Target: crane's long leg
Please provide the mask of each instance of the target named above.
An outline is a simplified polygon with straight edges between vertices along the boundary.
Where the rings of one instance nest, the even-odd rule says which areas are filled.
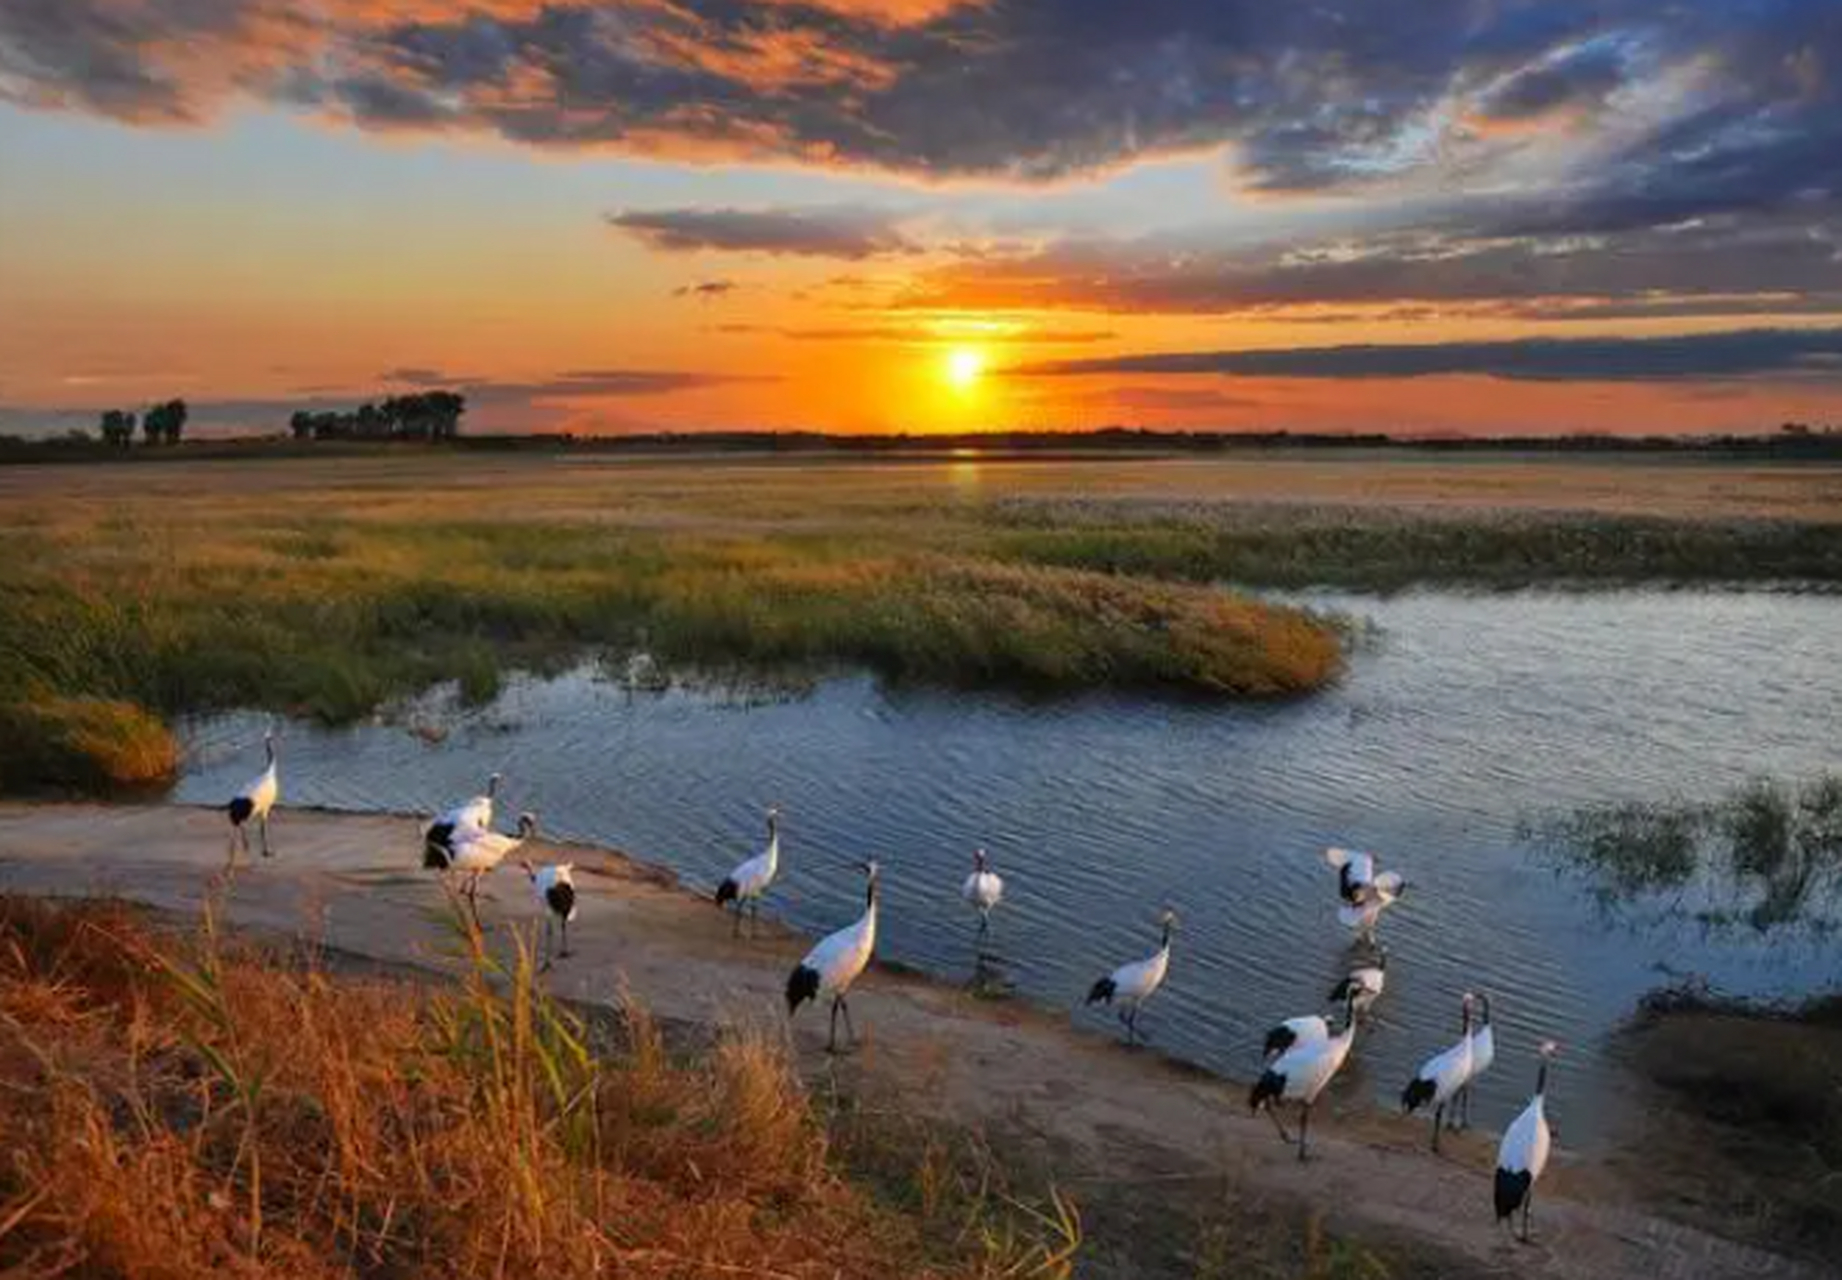
[[[742,918],[744,907],[742,899],[738,897],[735,903],[734,916],[732,922],[732,938],[740,938]]]
[[[1269,1116],[1283,1142],[1288,1145],[1293,1144],[1293,1138],[1286,1129],[1278,1113],[1277,1106],[1270,1102],[1264,1108]]]
[[[1432,1149],[1435,1153],[1439,1151],[1440,1134],[1446,1105],[1442,1103],[1436,1107],[1432,1124]]]
[[[1523,1221],[1520,1239],[1525,1244],[1530,1242],[1530,1214],[1532,1206],[1533,1192],[1533,1185],[1531,1184],[1529,1191],[1524,1200],[1523,1207]]]
[[[852,1019],[848,1005],[848,1000],[843,996],[839,996],[839,1005],[843,1013],[848,1038],[853,1047],[857,1045],[857,1040]]]
[[[266,858],[272,856],[268,830],[268,817],[265,812],[260,819],[260,827],[262,847],[262,855]]]
[[[1298,1145],[1298,1159],[1302,1162],[1307,1159],[1307,1148],[1309,1121],[1312,1110],[1312,1103],[1306,1102],[1301,1105],[1301,1127]]]
[[[834,996],[832,1004],[830,1020],[830,1028],[828,1040],[828,1053],[835,1053],[837,1048],[837,1025],[841,1002],[841,997]]]
[[[568,958],[571,954],[568,941],[568,927],[569,921],[566,916],[561,923],[562,949],[560,955],[561,958]]]
[[[552,966],[552,920],[546,914],[545,923],[542,956],[539,973],[547,972]]]
[[[1128,1048],[1136,1045],[1136,1025],[1138,1014],[1137,1005],[1129,1006],[1128,1011],[1122,1015],[1128,1030]]]
[[[750,925],[750,936],[751,940],[758,938],[759,922],[759,897],[751,900]]]

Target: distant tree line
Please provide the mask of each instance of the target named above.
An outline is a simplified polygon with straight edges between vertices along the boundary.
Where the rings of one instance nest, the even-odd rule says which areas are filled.
[[[446,391],[431,391],[387,398],[380,403],[366,403],[351,411],[296,411],[290,419],[291,432],[296,440],[409,440],[448,441],[458,438],[460,417],[465,413],[465,395]]]
[[[138,420],[146,445],[178,445],[190,413],[185,400],[176,398],[148,408]],[[137,414],[113,408],[100,415],[99,432],[104,443],[112,447],[125,449],[132,445],[137,423]]]

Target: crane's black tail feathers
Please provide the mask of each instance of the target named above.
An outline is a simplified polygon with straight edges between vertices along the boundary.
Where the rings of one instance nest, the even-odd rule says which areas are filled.
[[[1268,1032],[1264,1044],[1264,1055],[1269,1058],[1281,1054],[1290,1048],[1296,1041],[1296,1034],[1291,1028],[1281,1024]]]
[[[559,882],[550,886],[545,895],[546,904],[555,915],[566,921],[573,918],[576,905],[576,892],[572,884]]]
[[[1432,1101],[1436,1093],[1436,1086],[1433,1081],[1421,1078],[1415,1078],[1406,1086],[1401,1095],[1403,1110],[1410,1113]]]
[[[787,983],[786,996],[789,1014],[795,1012],[802,1003],[817,998],[820,982],[820,976],[817,971],[802,964],[791,973]]]
[[[715,894],[714,901],[719,907],[738,898],[738,886],[734,878],[726,878],[718,887]]]
[[[1116,991],[1116,984],[1110,976],[1096,981],[1090,990],[1086,1002],[1090,1004],[1103,1002],[1111,1003]]]
[[[1286,1080],[1285,1076],[1271,1070],[1266,1070],[1251,1089],[1249,1097],[1249,1107],[1251,1112],[1256,1112],[1264,1105],[1283,1096]]]
[[[1499,1221],[1509,1218],[1526,1200],[1532,1188],[1532,1179],[1528,1171],[1515,1172],[1499,1167],[1495,1172],[1494,1195],[1496,1214]]]
[[[253,801],[247,796],[238,796],[230,801],[226,807],[231,823],[236,826],[241,826],[253,815],[254,809]]]

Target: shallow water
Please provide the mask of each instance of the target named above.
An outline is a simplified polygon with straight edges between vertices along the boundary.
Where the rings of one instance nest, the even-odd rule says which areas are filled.
[[[1256,1070],[1261,1034],[1282,1016],[1317,1011],[1350,952],[1322,848],[1335,842],[1367,848],[1411,878],[1410,894],[1382,920],[1389,984],[1345,1086],[1391,1103],[1420,1060],[1454,1039],[1462,990],[1490,991],[1498,1019],[1498,1065],[1478,1088],[1476,1121],[1500,1127],[1527,1096],[1536,1039],[1553,1036],[1569,1046],[1556,1100],[1580,1146],[1621,1098],[1607,1037],[1642,992],[1687,971],[1741,994],[1793,994],[1836,981],[1842,947],[1810,930],[1717,932],[1652,912],[1608,917],[1585,886],[1533,853],[1517,831],[1586,804],[1708,795],[1762,774],[1796,778],[1840,765],[1842,600],[1789,594],[1649,593],[1310,598],[1370,622],[1342,687],[1286,705],[1212,706],[1105,697],[1041,706],[999,697],[888,692],[869,679],[837,679],[802,699],[758,705],[697,693],[634,694],[583,671],[553,681],[517,680],[491,708],[456,715],[447,739],[430,745],[393,723],[330,731],[290,725],[283,740],[286,801],[348,809],[430,810],[475,793],[490,770],[506,773],[501,825],[522,807],[540,811],[547,834],[616,846],[708,887],[761,843],[763,805],[783,805],[784,869],[768,909],[815,934],[855,918],[861,882],[846,864],[873,855],[886,867],[882,954],[954,980],[973,973],[975,922],[956,894],[978,844],[1008,882],[989,943],[999,975],[1021,995],[1098,1024],[1106,1015],[1076,1008],[1093,978],[1152,949],[1163,903],[1183,915],[1169,981],[1143,1019],[1156,1047],[1245,1078]],[[229,716],[195,724],[178,800],[216,802],[255,769],[263,717]]]

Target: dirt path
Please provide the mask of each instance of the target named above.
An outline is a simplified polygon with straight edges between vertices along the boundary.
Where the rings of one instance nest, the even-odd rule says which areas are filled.
[[[1797,1276],[1815,1272],[1647,1214],[1636,1206],[1607,1165],[1558,1152],[1536,1207],[1537,1243],[1512,1246],[1494,1226],[1489,1205],[1494,1139],[1466,1134],[1438,1158],[1424,1150],[1425,1126],[1379,1114],[1360,1087],[1347,1088],[1319,1109],[1310,1164],[1300,1165],[1264,1120],[1247,1116],[1244,1088],[1071,1028],[1048,1010],[979,1000],[937,983],[880,971],[867,978],[853,1007],[865,1047],[834,1065],[823,1053],[825,1013],[803,1013],[794,1031],[802,1063],[813,1076],[829,1070],[900,1091],[905,1105],[1002,1130],[1022,1125],[1074,1153],[1062,1172],[1077,1190],[1084,1181],[1215,1174],[1267,1192],[1305,1197],[1333,1212],[1427,1239],[1505,1274],[1567,1278]],[[805,946],[789,935],[734,943],[725,918],[660,872],[613,854],[570,848],[584,893],[573,956],[552,975],[556,992],[574,999],[611,1002],[622,980],[662,1018],[695,1022],[779,1021],[784,977]],[[436,878],[415,870],[419,842],[413,818],[289,811],[275,819],[276,858],[239,873],[227,898],[233,924],[307,936],[325,945],[386,961],[447,968]],[[226,826],[220,812],[188,808],[0,805],[0,891],[112,894],[172,910],[197,909],[226,853]],[[516,871],[500,875],[489,891],[489,921],[536,918]]]

